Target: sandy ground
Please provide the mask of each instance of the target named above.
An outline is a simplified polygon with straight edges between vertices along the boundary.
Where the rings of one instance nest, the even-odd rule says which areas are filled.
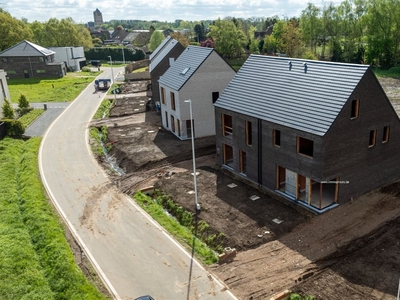
[[[235,295],[242,299],[268,299],[275,294],[287,289],[314,296],[318,299],[395,299],[397,294],[400,258],[400,210],[400,184],[396,183],[370,193],[318,216],[312,214],[278,197],[243,182],[215,165],[215,138],[196,139],[196,158],[199,202],[202,208],[199,217],[209,223],[213,230],[224,234],[224,246],[234,248],[239,252],[231,262],[211,266],[210,270],[226,283]],[[194,211],[193,180],[190,141],[181,141],[160,127],[160,115],[153,111],[146,112],[147,100],[143,93],[144,84],[139,87],[127,88],[137,94],[119,95],[117,106],[113,109],[111,118],[92,122],[94,126],[109,126],[109,141],[113,146],[110,153],[126,173],[123,177],[110,172],[110,176],[122,191],[132,194],[141,187],[155,185],[170,195],[174,200],[187,209]],[[382,86],[398,112],[400,108],[400,81],[393,79],[380,79]],[[237,187],[228,187],[233,182]]]

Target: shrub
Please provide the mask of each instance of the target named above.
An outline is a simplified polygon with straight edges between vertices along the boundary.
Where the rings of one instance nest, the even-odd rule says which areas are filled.
[[[4,103],[2,107],[2,110],[3,118],[8,119],[15,119],[15,112],[10,102],[6,99],[4,99]]]
[[[91,71],[90,67],[86,66],[85,66],[80,70],[83,72],[91,72]]]
[[[20,136],[25,132],[25,128],[22,123],[18,120],[10,119],[4,119],[3,121],[5,122],[6,126],[6,131],[8,136]]]
[[[20,117],[24,115],[33,109],[34,108],[30,108],[30,104],[25,95],[21,93],[19,98],[18,101],[18,107],[17,111]]]

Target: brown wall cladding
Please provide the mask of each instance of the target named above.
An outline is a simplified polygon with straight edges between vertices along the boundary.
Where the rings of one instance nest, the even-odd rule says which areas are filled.
[[[28,70],[29,78],[58,78],[63,76],[62,69],[62,65],[56,64],[46,64],[45,62],[41,62],[37,61],[37,57],[33,58],[32,57],[30,62],[28,59],[24,62],[0,62],[0,69],[4,69],[7,73],[7,77],[14,79],[21,78],[25,78],[24,70]],[[46,73],[38,73],[37,70],[44,70]]]
[[[318,181],[339,179],[339,203],[344,202],[384,185],[400,179],[400,122],[398,117],[375,77],[372,73],[368,71],[326,134],[322,137],[247,116],[216,107],[216,133],[217,163],[223,165],[223,142],[233,147],[234,164],[230,171],[243,176],[239,171],[239,150],[246,151],[247,171],[246,178],[265,187],[270,190],[275,190],[276,184],[276,173],[277,165]],[[312,158],[297,153],[297,137],[302,137],[314,141],[314,152]],[[222,116],[223,112],[232,116],[233,135],[228,137],[222,136]],[[252,121],[253,141],[251,146],[246,146],[245,133],[245,120]],[[360,100],[359,115],[356,119],[351,119],[351,100]],[[273,129],[281,130],[280,147],[275,146],[273,142]],[[371,130],[377,130],[375,147],[369,147],[369,134]],[[383,143],[383,126],[390,126],[389,142]]]

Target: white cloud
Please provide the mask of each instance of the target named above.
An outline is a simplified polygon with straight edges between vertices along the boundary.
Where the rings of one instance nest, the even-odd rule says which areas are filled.
[[[68,17],[72,17],[77,22],[82,23],[86,23],[93,20],[93,13],[97,8],[102,12],[104,21],[108,21],[114,19],[135,19],[148,20],[171,21],[178,19],[195,21],[231,17],[251,18],[252,17],[269,17],[277,15],[279,17],[288,17],[299,16],[306,7],[307,3],[311,2],[317,6],[322,7],[324,1],[320,0],[249,0],[243,3],[243,0],[156,0],[140,3],[129,0],[109,1],[77,0],[38,0],[34,1],[24,0],[7,0],[3,8],[16,18],[27,18],[30,23],[36,20],[43,22],[53,17],[60,19]],[[333,3],[339,4],[342,0],[333,0]]]

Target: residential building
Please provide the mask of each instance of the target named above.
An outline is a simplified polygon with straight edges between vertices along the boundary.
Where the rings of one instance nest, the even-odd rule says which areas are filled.
[[[174,134],[181,139],[186,139],[191,138],[191,131],[193,126],[194,137],[200,137],[211,136],[215,134],[214,103],[236,73],[224,59],[216,53],[213,48],[209,48],[193,46],[188,46],[168,69],[159,79],[159,88],[161,107],[162,126]],[[190,121],[190,113],[189,104],[185,101],[190,99],[192,104],[193,117]]]
[[[9,78],[50,78],[54,77],[56,78],[63,77],[66,72],[66,68],[64,62],[55,62],[55,52],[46,48],[40,46],[25,40],[1,52],[0,53],[0,68],[5,70]]]
[[[158,80],[167,70],[185,49],[178,41],[168,36],[154,51],[150,56],[150,62],[149,69],[151,77],[151,85],[152,99],[153,103],[160,102],[159,85]]]
[[[54,57],[56,62],[64,62],[66,66],[69,70],[73,72],[76,71],[80,71],[83,66],[86,66],[86,59],[84,53],[84,48],[82,47],[49,47],[49,49],[55,52]]]
[[[369,191],[392,182],[400,178],[400,127],[399,118],[370,67],[366,65],[348,64],[256,55],[251,55],[215,103],[217,162],[224,168],[257,184],[262,187],[275,192],[312,210],[322,212],[339,204],[353,199]]]

